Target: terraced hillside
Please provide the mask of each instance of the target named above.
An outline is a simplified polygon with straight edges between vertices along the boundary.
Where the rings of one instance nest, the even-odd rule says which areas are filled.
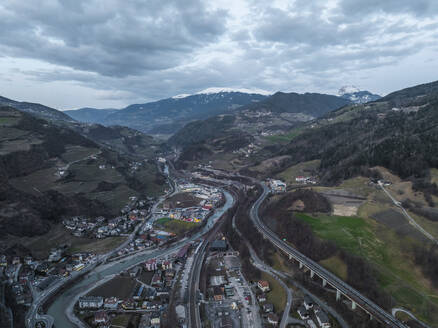
[[[164,180],[158,171],[152,156],[146,157],[142,160],[125,155],[95,142],[69,128],[57,126],[10,107],[1,107],[0,112],[0,229],[2,236],[31,236],[46,233],[66,215],[116,215],[128,201],[130,196],[146,196],[158,194],[163,189]],[[144,153],[154,154],[152,150],[148,150]]]
[[[237,170],[255,162],[251,155],[262,149],[269,155],[273,150],[265,147],[275,147],[278,140],[280,144],[286,142],[295,136],[295,131],[292,135],[288,132],[294,128],[298,130],[303,123],[310,121],[330,111],[349,104],[349,101],[335,96],[321,94],[307,93],[303,94],[278,92],[262,101],[243,106],[231,114],[221,115],[204,120],[191,122],[179,131],[168,140],[169,145],[182,151],[179,163],[185,166],[202,161],[215,163],[223,168]]]

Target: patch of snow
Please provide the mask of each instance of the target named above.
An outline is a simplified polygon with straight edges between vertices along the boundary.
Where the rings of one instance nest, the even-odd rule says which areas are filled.
[[[198,92],[195,94],[212,94],[228,92],[237,92],[251,94],[271,95],[273,93],[262,89],[253,88],[255,89],[239,88],[235,89],[231,88],[211,87]]]
[[[180,99],[185,98],[189,96],[191,96],[191,94],[181,94],[171,97],[173,99]]]

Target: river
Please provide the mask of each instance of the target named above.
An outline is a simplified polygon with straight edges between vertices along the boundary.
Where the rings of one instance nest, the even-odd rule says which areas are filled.
[[[214,224],[233,204],[233,197],[228,192],[224,191],[225,199],[226,200],[224,206],[216,210],[214,214],[209,218],[207,223],[202,230],[198,232],[189,238],[180,241],[166,249],[158,249],[145,254],[139,254],[133,257],[117,263],[104,265],[103,267],[98,267],[89,273],[80,281],[57,297],[48,310],[48,314],[54,318],[54,326],[60,328],[72,328],[76,327],[67,317],[65,313],[66,310],[76,296],[85,290],[89,288],[89,286],[96,283],[109,275],[117,274],[127,269],[132,266],[140,263],[152,258],[163,256],[174,253],[183,245],[189,242],[197,239],[211,228]]]

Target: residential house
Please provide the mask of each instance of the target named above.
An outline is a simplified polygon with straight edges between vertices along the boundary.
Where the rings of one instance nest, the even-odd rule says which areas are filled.
[[[135,301],[132,299],[128,299],[122,302],[122,308],[125,310],[131,310],[135,309],[136,305]]]
[[[151,259],[144,263],[144,264],[146,271],[153,271],[157,270],[157,263],[156,259]]]
[[[316,324],[315,323],[312,319],[309,319],[305,322],[308,324],[309,328],[317,328]]]
[[[109,318],[108,314],[104,311],[97,311],[95,314],[94,318],[94,322],[96,325],[103,324],[107,324],[109,322]]]
[[[307,295],[305,295],[304,298],[304,305],[306,309],[307,310],[311,309],[313,306],[313,300]]]
[[[155,273],[152,278],[151,283],[152,286],[161,286],[162,282],[161,278],[161,274],[157,273]]]
[[[160,324],[160,313],[158,312],[154,312],[151,316],[151,325],[154,326],[158,326],[159,328]]]
[[[272,313],[274,311],[274,307],[272,303],[264,303],[262,307],[264,312],[267,313]]]
[[[118,308],[118,299],[115,297],[108,297],[110,298],[106,298],[104,302],[104,308],[107,309],[114,310]]]
[[[163,261],[162,264],[162,270],[164,270],[171,269],[172,267],[172,262],[167,260],[165,261]]]
[[[263,292],[268,292],[270,290],[269,283],[268,281],[264,280],[259,280],[257,285],[259,289]]]
[[[277,326],[279,322],[279,320],[278,316],[274,313],[269,313],[267,318],[270,325]]]
[[[6,267],[8,264],[6,255],[0,255],[0,266],[2,266]]]
[[[297,312],[302,320],[307,320],[309,318],[309,314],[305,307],[304,306],[300,306],[297,310]]]
[[[266,301],[266,294],[262,293],[258,295],[257,294],[257,299],[259,303],[262,303]]]
[[[223,301],[224,299],[224,289],[223,287],[215,286],[213,289],[213,297],[215,301]]]
[[[322,311],[320,311],[315,314],[319,325],[322,328],[329,328],[331,327],[329,319],[326,313]]]

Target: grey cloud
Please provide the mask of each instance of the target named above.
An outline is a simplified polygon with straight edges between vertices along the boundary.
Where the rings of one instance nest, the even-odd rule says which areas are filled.
[[[182,2],[177,0],[163,2],[158,0],[148,1],[80,1],[60,1],[24,2],[7,1],[0,6],[0,30],[8,32],[0,33],[0,50],[9,55],[40,59],[56,64],[110,76],[140,75],[146,71],[173,67],[181,63],[195,50],[213,42],[224,33],[227,13],[223,10],[210,11],[198,0],[190,0]]]
[[[0,3],[0,53],[7,56],[33,58],[59,66],[34,69],[22,69],[19,73],[34,82],[52,83],[58,81],[80,85],[96,93],[96,99],[118,99],[127,103],[147,101],[183,93],[189,93],[213,86],[259,88],[275,91],[327,91],[362,78],[383,67],[393,66],[404,59],[420,54],[424,50],[437,52],[438,20],[436,5],[431,1],[397,1],[389,0],[381,3],[376,1],[320,1],[296,0],[287,7],[273,8],[271,2],[256,0],[235,0],[247,2],[248,12],[231,15],[223,9],[212,10],[204,0],[139,1],[96,0],[84,1],[43,1],[37,6],[34,1],[11,1]]]
[[[358,16],[381,12],[389,14],[410,14],[416,16],[435,16],[438,12],[438,3],[434,0],[383,0],[385,1],[378,0],[368,0],[364,1],[360,0],[342,0],[339,5],[345,15],[357,17]]]

